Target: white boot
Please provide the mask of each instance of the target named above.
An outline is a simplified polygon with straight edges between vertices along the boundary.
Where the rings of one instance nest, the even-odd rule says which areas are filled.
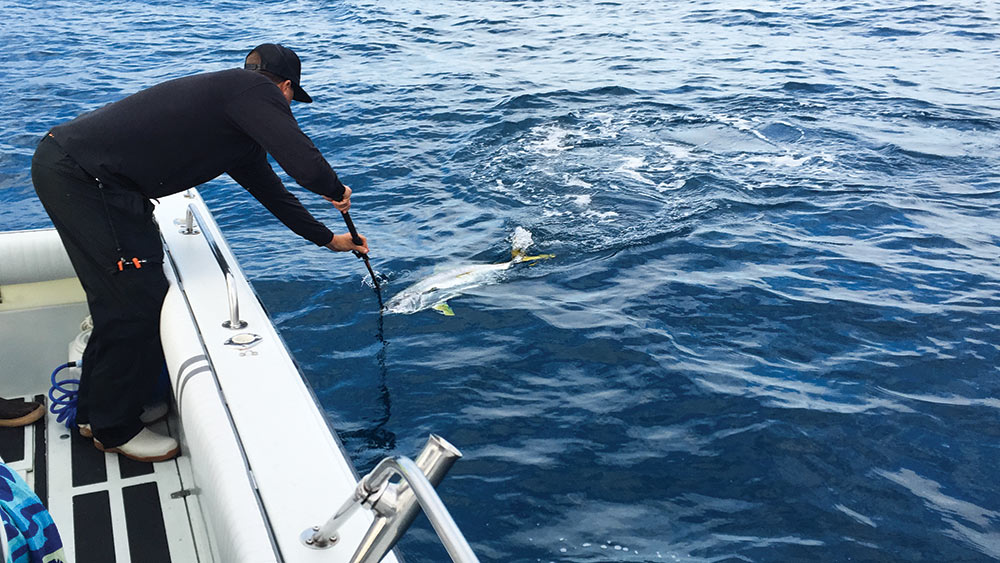
[[[157,462],[171,459],[179,454],[179,444],[175,439],[155,433],[147,428],[143,428],[137,435],[127,442],[116,447],[106,448],[95,438],[94,445],[100,450],[110,453],[117,453],[134,460],[144,462]]]
[[[149,425],[158,421],[165,417],[168,413],[169,409],[169,405],[165,400],[152,405],[143,407],[143,411],[140,416],[140,421],[145,425]],[[81,436],[87,438],[92,438],[93,436],[90,424],[79,424],[78,428]]]

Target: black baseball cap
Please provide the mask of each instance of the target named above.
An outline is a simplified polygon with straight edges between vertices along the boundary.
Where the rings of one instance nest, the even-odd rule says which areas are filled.
[[[260,64],[245,63],[244,69],[255,71],[266,71],[279,77],[290,81],[294,92],[293,99],[305,103],[311,103],[312,99],[302,88],[299,84],[301,69],[300,59],[292,50],[279,44],[265,43],[254,48],[251,53],[256,52],[260,57]]]

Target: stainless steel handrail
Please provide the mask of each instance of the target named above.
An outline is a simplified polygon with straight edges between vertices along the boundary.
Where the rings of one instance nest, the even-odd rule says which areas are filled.
[[[413,492],[453,561],[460,563],[471,563],[479,561],[432,485],[413,461],[406,457],[398,456],[383,459],[362,482],[368,491],[376,491],[382,488],[393,475],[400,475]],[[367,562],[377,562],[383,555],[373,551],[357,560]]]
[[[188,205],[181,233],[188,235],[198,234],[195,224],[199,227],[215,257],[220,268],[224,275],[227,288],[229,307],[229,320],[222,323],[223,327],[235,330],[245,328],[248,324],[239,318],[238,294],[234,276],[228,264],[210,230],[205,227],[205,223],[195,204],[192,203]]]
[[[383,459],[357,486],[354,492],[325,524],[307,529],[299,536],[306,546],[316,549],[325,549],[340,542],[339,529],[362,506],[371,510],[376,517],[350,559],[350,563],[378,563],[406,531],[422,507],[453,561],[463,563],[479,563],[477,558],[436,492],[435,488],[462,453],[440,436],[431,435],[416,461],[400,456]],[[389,482],[395,474],[403,479],[398,484]]]

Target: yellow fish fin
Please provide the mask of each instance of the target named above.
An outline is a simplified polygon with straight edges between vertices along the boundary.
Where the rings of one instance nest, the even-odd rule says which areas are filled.
[[[543,255],[527,256],[523,256],[520,258],[520,262],[525,262],[537,260],[554,258],[556,256],[553,254],[541,254]]]
[[[434,305],[433,309],[436,310],[446,316],[454,316],[454,313],[451,307],[446,302]]]

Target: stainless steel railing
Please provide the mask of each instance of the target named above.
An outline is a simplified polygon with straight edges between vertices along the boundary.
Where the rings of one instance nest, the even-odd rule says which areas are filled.
[[[338,530],[361,506],[374,511],[375,519],[351,558],[351,563],[377,563],[390,551],[416,517],[419,507],[423,509],[453,561],[461,563],[478,563],[478,559],[434,489],[462,453],[438,435],[431,435],[416,461],[400,456],[383,459],[358,485],[354,493],[322,527],[317,526],[304,531],[301,536],[303,542],[309,547],[320,549],[332,546],[340,540]],[[397,474],[403,480],[398,484],[389,483],[390,479]]]
[[[246,327],[247,323],[239,319],[239,311],[238,294],[234,276],[228,264],[210,230],[206,229],[202,218],[196,204],[192,203],[188,205],[184,220],[181,224],[180,233],[186,235],[194,235],[202,233],[214,255],[220,268],[224,275],[227,287],[229,310],[229,320],[222,323],[223,327],[235,330]]]

